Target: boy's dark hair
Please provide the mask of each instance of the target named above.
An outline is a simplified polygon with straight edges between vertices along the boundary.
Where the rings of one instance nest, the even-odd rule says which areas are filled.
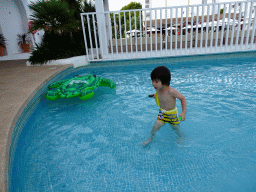
[[[163,66],[158,66],[160,67],[156,67],[151,73],[151,80],[154,80],[159,79],[161,81],[163,85],[165,85],[169,86],[170,84],[171,79],[171,75],[170,71],[167,67]]]

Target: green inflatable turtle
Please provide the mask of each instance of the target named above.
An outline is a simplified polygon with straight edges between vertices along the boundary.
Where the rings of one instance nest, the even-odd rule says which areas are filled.
[[[59,98],[70,98],[80,96],[78,97],[82,100],[86,100],[92,98],[94,94],[93,90],[97,87],[102,86],[109,87],[113,90],[116,86],[115,82],[109,79],[105,79],[100,77],[96,77],[95,75],[88,74],[90,75],[82,76],[74,76],[73,78],[64,80],[57,81],[53,83],[48,86],[49,90],[45,95],[46,99],[51,100],[55,100]]]

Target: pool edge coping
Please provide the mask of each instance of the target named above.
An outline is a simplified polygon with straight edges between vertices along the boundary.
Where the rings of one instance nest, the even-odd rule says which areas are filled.
[[[7,131],[6,137],[7,136],[6,140],[4,142],[3,146],[2,146],[4,150],[0,153],[2,157],[0,161],[0,165],[4,165],[3,166],[0,170],[0,191],[7,192],[9,191],[9,169],[10,149],[12,141],[11,141],[13,133],[14,130],[20,116],[26,107],[40,89],[49,81],[59,74],[68,69],[72,69],[74,66],[71,64],[66,64],[68,65],[63,65],[58,68],[56,67],[56,71],[52,72],[54,73],[48,75],[48,77],[44,78],[37,87],[34,88],[32,92],[28,95],[18,108],[13,114],[13,117],[8,124],[8,127],[6,127]],[[55,66],[47,66],[50,68],[55,67]]]

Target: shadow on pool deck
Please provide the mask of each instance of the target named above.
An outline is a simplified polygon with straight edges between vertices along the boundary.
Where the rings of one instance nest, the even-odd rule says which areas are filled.
[[[13,60],[11,61],[0,61],[0,191],[3,192],[8,191],[8,169],[9,153],[9,149],[11,142],[11,138],[13,130],[18,118],[26,106],[33,97],[42,86],[48,81],[56,75],[64,70],[68,68],[73,67],[73,65],[44,66],[36,66],[26,67],[26,60]]]

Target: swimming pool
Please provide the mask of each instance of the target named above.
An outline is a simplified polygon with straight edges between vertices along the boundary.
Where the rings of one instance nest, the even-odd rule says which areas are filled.
[[[192,60],[156,59],[147,61],[145,65],[88,66],[68,75],[64,78],[70,78],[76,74],[82,75],[90,73],[114,80],[117,84],[116,90],[101,87],[96,90],[93,99],[86,101],[82,101],[77,98],[64,100],[48,101],[43,97],[39,97],[40,101],[36,108],[28,119],[19,137],[11,166],[10,182],[9,187],[11,191],[255,191],[256,153],[255,145],[256,137],[255,125],[256,117],[256,56],[214,59]],[[177,130],[172,130],[169,125],[163,126],[152,143],[145,147],[141,145],[149,136],[158,114],[158,108],[153,99],[147,96],[155,91],[151,84],[150,75],[151,71],[160,64],[166,66],[171,70],[172,76],[171,85],[183,94],[187,100],[187,120],[182,122]],[[177,108],[181,113],[181,105],[177,100]]]

